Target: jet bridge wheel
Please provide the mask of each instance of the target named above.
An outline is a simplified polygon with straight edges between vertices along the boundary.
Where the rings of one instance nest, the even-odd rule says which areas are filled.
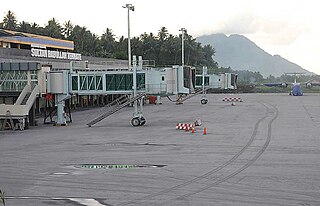
[[[206,98],[202,98],[201,100],[201,104],[207,104],[208,103],[208,99]]]
[[[144,125],[146,123],[146,119],[143,117],[135,117],[131,120],[131,124],[135,127]]]
[[[132,118],[131,122],[132,126],[136,127],[139,126],[140,126],[141,122],[140,123],[140,118],[136,117],[134,118]]]
[[[140,126],[144,125],[146,123],[146,119],[143,117],[141,117],[140,120]]]

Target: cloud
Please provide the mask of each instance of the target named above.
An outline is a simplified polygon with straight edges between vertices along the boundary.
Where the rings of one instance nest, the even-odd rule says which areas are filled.
[[[240,34],[248,36],[254,36],[259,37],[259,39],[266,43],[274,45],[286,45],[291,44],[298,39],[301,34],[308,30],[307,25],[299,24],[300,23],[290,21],[286,19],[273,20],[264,18],[254,14],[255,13],[240,13],[230,17],[225,20],[218,25],[215,32],[219,33],[232,34]]]
[[[256,32],[259,27],[258,22],[257,24],[256,18],[253,14],[247,13],[244,13],[229,17],[226,20],[222,21],[218,24],[219,32],[227,34],[235,34],[233,33],[240,34],[250,34]]]

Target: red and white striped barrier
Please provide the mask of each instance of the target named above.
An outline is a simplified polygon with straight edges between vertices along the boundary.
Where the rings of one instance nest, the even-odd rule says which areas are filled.
[[[186,123],[180,123],[176,124],[176,129],[181,130],[185,130],[187,132],[196,133],[196,126],[200,126],[201,125],[201,121],[202,120],[198,119],[192,124]],[[203,134],[206,135],[207,133],[206,127],[204,127],[204,131]]]
[[[234,102],[235,101],[241,102],[244,101],[240,98],[236,97],[225,97],[222,101]]]
[[[195,126],[191,124],[182,123],[178,123],[176,126],[176,129],[183,130],[189,130],[193,127]]]

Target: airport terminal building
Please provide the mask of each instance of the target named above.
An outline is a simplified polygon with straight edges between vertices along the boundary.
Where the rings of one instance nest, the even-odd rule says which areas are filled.
[[[79,53],[74,52],[75,48],[73,41],[59,39],[27,33],[0,29],[0,104],[14,104],[17,100],[19,95],[26,85],[33,87],[38,84],[42,86],[35,103],[34,113],[43,113],[47,104],[45,97],[47,93],[46,86],[46,73],[50,71],[59,70],[69,70],[71,61],[80,69],[86,69],[90,67],[98,69],[102,69],[115,67],[125,69],[128,67],[128,61],[124,60],[117,60],[84,56]],[[68,103],[72,107],[80,106],[85,107],[100,104],[104,104],[117,96],[115,95],[107,96],[95,95],[83,95],[72,97]]]
[[[59,39],[33,34],[0,29],[0,70],[1,74],[0,83],[0,91],[2,98],[0,98],[0,104],[6,101],[4,97],[3,93],[16,92],[14,91],[20,92],[27,83],[36,79],[36,71],[41,70],[45,71],[54,70],[69,69],[70,65],[70,62],[77,62],[78,66],[84,68],[92,67],[96,68],[115,67],[126,68],[128,64],[126,60],[117,60],[111,59],[99,58],[84,56],[79,53],[74,52],[75,47],[73,41]],[[12,81],[16,79],[16,83]]]

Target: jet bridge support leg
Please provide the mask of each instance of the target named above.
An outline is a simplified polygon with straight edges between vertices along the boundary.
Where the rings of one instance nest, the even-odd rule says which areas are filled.
[[[66,116],[64,108],[65,106],[65,100],[69,98],[69,95],[59,94],[56,95],[57,109],[57,119],[56,126],[66,126]]]
[[[157,97],[156,104],[162,104],[161,98],[162,97],[158,95]]]
[[[205,82],[205,76],[207,73],[207,67],[203,66],[202,81],[202,87],[203,93],[201,99],[201,104],[207,104],[208,102],[208,98],[206,97]]]
[[[145,124],[146,123],[146,119],[143,116],[143,105],[144,97],[143,97],[139,100],[135,100],[136,104],[134,104],[134,111],[132,121],[131,119],[131,124],[136,127],[137,126],[141,126]],[[138,102],[140,107],[138,110]]]
[[[63,101],[59,102],[57,104],[57,121],[56,125],[61,126],[65,126],[66,124],[66,120],[64,110],[65,102]]]
[[[144,95],[142,98],[135,100],[133,104],[134,110],[133,117],[131,121],[131,124],[136,127],[137,126],[141,126],[145,124],[146,122],[145,118],[143,116],[143,105]],[[133,96],[136,97],[137,97],[137,61],[136,56],[133,56],[133,68],[132,66],[133,72]],[[139,60],[138,65],[139,68],[142,68],[142,58],[143,57],[139,56]],[[140,111],[138,111],[138,101],[140,105]]]

